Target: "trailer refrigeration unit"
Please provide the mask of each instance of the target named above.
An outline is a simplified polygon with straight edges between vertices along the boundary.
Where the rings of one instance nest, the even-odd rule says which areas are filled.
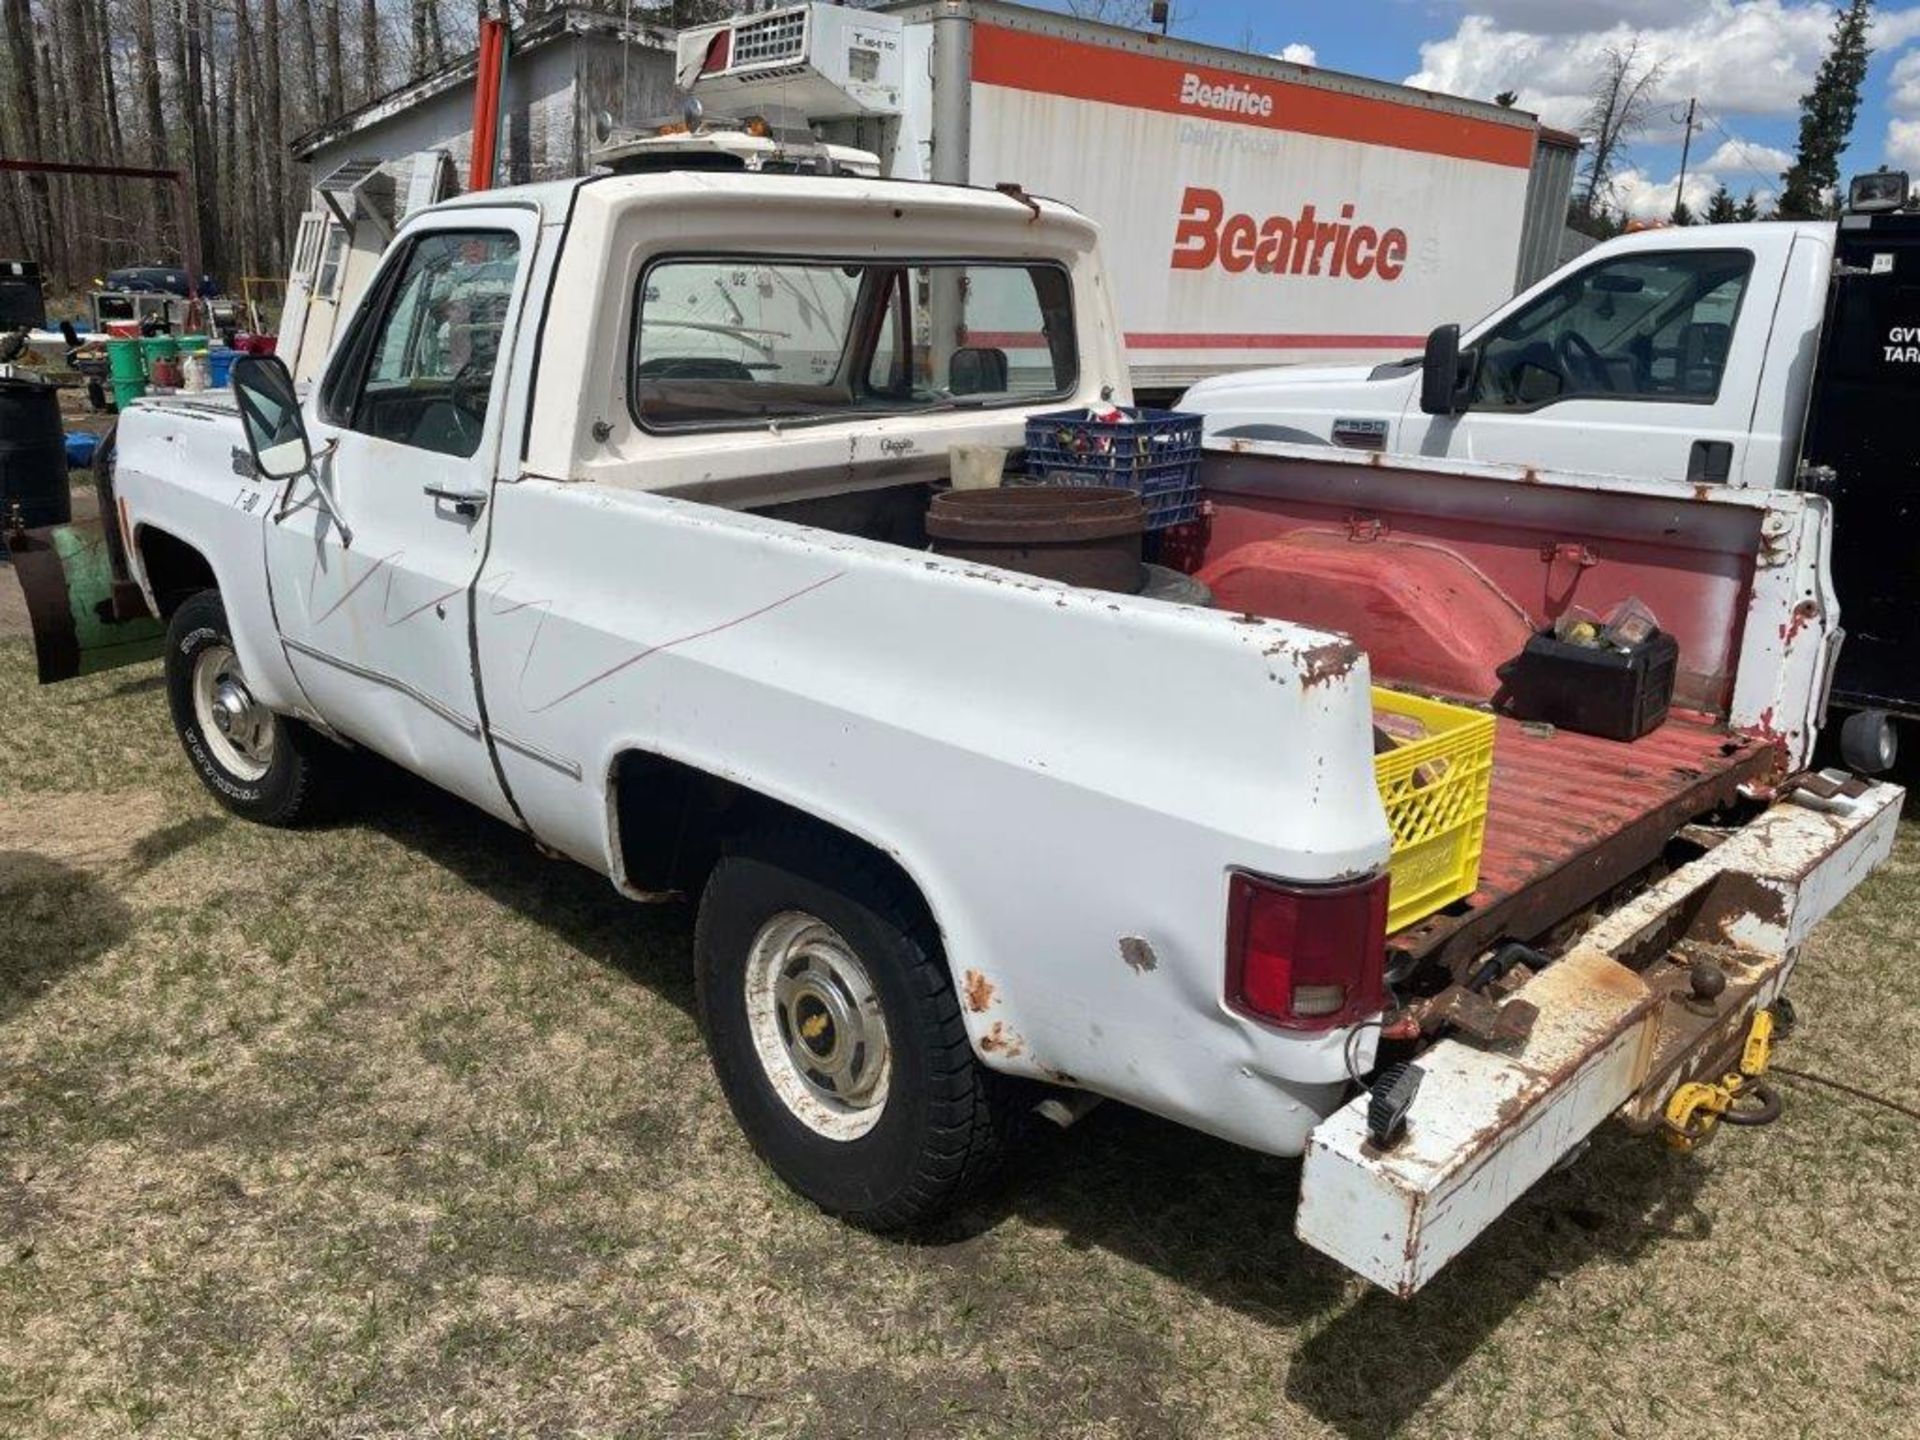
[[[1068,202],[1101,223],[1137,391],[1166,394],[1220,371],[1281,363],[1396,358],[1417,352],[1430,326],[1469,307],[1491,308],[1556,265],[1578,142],[1518,111],[987,0],[924,0],[875,12],[808,3],[680,32],[677,79],[711,116],[751,116],[880,154],[888,176],[987,186],[1008,184]],[[1017,351],[1018,335],[982,341]]]

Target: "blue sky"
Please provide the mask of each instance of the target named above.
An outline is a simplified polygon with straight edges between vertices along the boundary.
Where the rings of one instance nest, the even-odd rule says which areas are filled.
[[[1524,106],[1569,129],[1576,123],[1603,48],[1635,35],[1664,65],[1656,122],[1631,148],[1615,198],[1624,209],[1649,216],[1671,211],[1680,156],[1681,114],[1690,94],[1700,102],[1686,194],[1690,204],[1702,204],[1713,180],[1723,181],[1736,194],[1773,187],[1797,136],[1797,103],[1825,50],[1836,6],[1807,0],[1270,0],[1176,0],[1174,33],[1189,39],[1271,53],[1302,45],[1322,67],[1486,98],[1506,87],[1520,91]],[[1889,162],[1920,175],[1920,3],[1882,3],[1876,7],[1875,51],[1843,175]],[[1039,0],[1055,9],[1070,9],[1070,0]],[[1113,9],[1126,9],[1132,0],[1112,0]]]

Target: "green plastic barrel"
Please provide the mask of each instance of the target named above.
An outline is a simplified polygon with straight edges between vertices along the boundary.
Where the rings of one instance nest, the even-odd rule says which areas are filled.
[[[140,398],[146,393],[147,386],[145,379],[128,379],[112,378],[111,383],[116,409],[124,409],[129,403]]]
[[[210,349],[210,337],[203,335],[187,335],[178,337],[179,350],[182,354],[198,352],[203,354]]]
[[[179,341],[171,334],[144,338],[140,342],[149,372],[154,360],[176,358],[179,352]]]
[[[140,340],[132,338],[110,339],[107,344],[110,377],[116,381],[143,381],[146,373],[145,362]]]

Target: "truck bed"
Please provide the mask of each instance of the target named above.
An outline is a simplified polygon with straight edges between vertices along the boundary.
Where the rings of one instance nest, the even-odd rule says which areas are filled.
[[[1468,899],[1398,933],[1389,945],[1404,960],[1464,960],[1499,938],[1533,940],[1570,913],[1654,863],[1680,825],[1736,801],[1741,784],[1759,778],[1778,762],[1773,745],[1732,733],[1708,717],[1678,711],[1659,729],[1631,744],[1561,731],[1538,733],[1509,718],[1498,720],[1488,822],[1478,890]]]
[[[1235,441],[1211,448],[1202,471],[1211,512],[1195,568],[1224,608],[1292,619],[1348,635],[1368,652],[1374,682],[1484,705],[1500,689],[1499,667],[1572,605],[1603,615],[1629,596],[1649,604],[1681,646],[1674,709],[1659,730],[1629,743],[1498,720],[1485,847],[1477,893],[1391,937],[1396,974],[1434,963],[1457,971],[1493,942],[1539,940],[1599,897],[1656,863],[1683,825],[1737,802],[1743,785],[1775,773],[1786,757],[1770,737],[1737,731],[1726,718],[1753,600],[1763,515],[1714,493],[1641,493],[1460,465],[1387,465],[1381,458]]]

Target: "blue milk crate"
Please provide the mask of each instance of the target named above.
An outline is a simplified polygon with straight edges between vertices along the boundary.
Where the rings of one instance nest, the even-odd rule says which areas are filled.
[[[1026,470],[1032,482],[1125,488],[1138,493],[1146,513],[1146,530],[1157,531],[1195,519],[1200,511],[1201,416],[1180,412],[1139,408],[1123,410],[1124,419],[1110,423],[1091,419],[1083,408],[1029,417],[1026,423]]]

